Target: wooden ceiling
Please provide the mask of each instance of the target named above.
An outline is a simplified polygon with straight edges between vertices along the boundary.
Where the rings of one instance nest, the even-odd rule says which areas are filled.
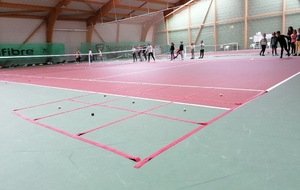
[[[95,24],[98,22],[102,22],[102,23],[125,19],[149,14],[149,13],[162,12],[169,13],[174,9],[191,1],[187,0],[0,0],[0,17],[13,18],[21,18],[36,19],[47,20],[51,15],[56,14],[56,20],[75,21],[79,21]]]

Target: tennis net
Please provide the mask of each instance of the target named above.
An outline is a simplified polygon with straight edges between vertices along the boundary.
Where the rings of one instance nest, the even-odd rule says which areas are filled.
[[[85,63],[89,64],[94,63],[125,62],[133,62],[133,53],[131,49],[129,50],[116,51],[108,52],[92,52],[92,57],[88,53],[70,54],[64,54],[44,55],[12,56],[0,56],[0,68],[7,68],[18,67],[31,66],[50,65],[55,64],[78,63]],[[136,51],[137,61],[145,61],[147,54],[145,47]],[[154,52],[155,55],[155,49]]]

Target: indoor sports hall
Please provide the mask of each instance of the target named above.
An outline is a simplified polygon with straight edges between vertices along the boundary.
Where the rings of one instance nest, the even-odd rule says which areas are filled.
[[[0,0],[0,190],[178,190],[300,190],[300,86],[300,0],[294,0],[79,0]]]

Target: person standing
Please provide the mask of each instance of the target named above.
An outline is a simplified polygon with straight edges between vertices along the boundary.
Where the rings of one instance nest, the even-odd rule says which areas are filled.
[[[141,44],[138,44],[137,46],[137,50],[138,56],[140,60],[141,61],[142,61],[142,57],[141,52],[142,54],[142,48]]]
[[[183,56],[184,50],[184,46],[182,40],[180,43],[179,49],[181,57],[181,60],[184,60],[184,54]]]
[[[295,53],[297,56],[297,53],[299,57],[300,55],[300,28],[298,28],[298,31],[296,39],[296,46],[295,50],[296,49]]]
[[[102,53],[100,49],[98,51],[100,61],[102,61],[103,63],[104,60],[102,56]]]
[[[171,41],[170,51],[171,61],[175,59],[174,51],[175,51],[174,43],[172,42]]]
[[[90,48],[88,52],[89,58],[89,62],[93,62],[93,55],[91,50]]]
[[[203,58],[204,56],[204,50],[205,46],[203,40],[201,40],[200,45],[200,55],[199,59]]]
[[[261,49],[260,54],[261,56],[265,56],[265,52],[267,44],[266,34],[264,32],[261,41],[260,39],[260,43],[262,50]]]
[[[274,32],[272,33],[271,42],[272,54],[273,56],[277,56],[278,55],[277,52],[277,40],[276,33]]]
[[[291,33],[291,55],[297,56],[296,55],[296,50],[295,52],[296,47],[295,43],[296,43],[297,34],[297,30],[295,30],[294,30],[292,35]]]
[[[293,34],[293,30],[294,30],[292,26],[290,26],[288,27],[287,38],[288,43],[287,45],[287,49],[290,53],[291,43],[291,35]]]
[[[280,58],[282,58],[283,53],[284,49],[286,51],[288,56],[290,56],[290,54],[287,48],[287,44],[285,38],[287,38],[287,36],[281,35],[279,30],[278,32],[277,30],[276,34],[277,38],[277,43],[278,41],[281,47],[281,51]]]
[[[137,51],[134,45],[132,48],[132,50],[133,62],[137,62],[137,59],[136,52]]]
[[[76,50],[75,53],[76,62],[78,65],[79,61],[79,50]]]
[[[151,44],[149,42],[148,44],[147,50],[148,54],[148,62],[150,62],[150,55],[153,59],[155,63],[155,59],[153,53],[153,48]]]
[[[191,59],[194,59],[195,57],[195,45],[192,41],[191,46]]]
[[[143,45],[143,46],[142,50],[143,48],[142,53],[145,61],[147,61],[147,46],[145,45]]]
[[[78,59],[79,63],[82,63],[81,56],[82,58],[81,52],[78,50],[77,49],[78,55]]]

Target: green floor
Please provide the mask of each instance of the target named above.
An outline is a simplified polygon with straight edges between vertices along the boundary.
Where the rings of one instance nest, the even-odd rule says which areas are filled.
[[[135,162],[108,151],[77,140],[36,125],[19,117],[11,112],[15,109],[73,97],[89,93],[83,92],[11,83],[0,82],[0,190],[22,190],[26,189],[35,190],[84,190],[106,189],[117,190],[132,189],[141,190],[145,189],[162,190],[184,189],[225,190],[291,190],[300,189],[300,119],[299,115],[300,111],[300,76],[298,75],[277,88],[232,112],[228,115],[201,130],[153,159],[139,169],[134,168]],[[143,158],[198,126],[194,124],[146,115],[139,115],[128,120],[123,121],[84,136],[87,138]],[[93,107],[41,120],[45,123],[75,134],[78,130],[81,131],[134,114],[124,110],[113,110]],[[188,112],[182,112],[182,105],[171,104],[152,111],[153,114],[167,114],[167,116],[190,120],[205,121],[225,111],[223,110],[212,110],[205,108],[184,106]],[[61,112],[65,109],[73,109],[83,105],[78,102],[70,102],[66,101],[20,111],[24,115],[35,118],[57,112],[57,106],[62,106]],[[112,102],[108,106],[121,106],[125,108],[141,111],[164,103],[155,101],[135,99],[135,105],[129,97]],[[90,100],[92,104],[103,100],[97,94],[90,97],[79,98],[85,101]],[[89,116],[91,112],[95,113],[94,117]],[[203,117],[198,118],[199,111]]]

